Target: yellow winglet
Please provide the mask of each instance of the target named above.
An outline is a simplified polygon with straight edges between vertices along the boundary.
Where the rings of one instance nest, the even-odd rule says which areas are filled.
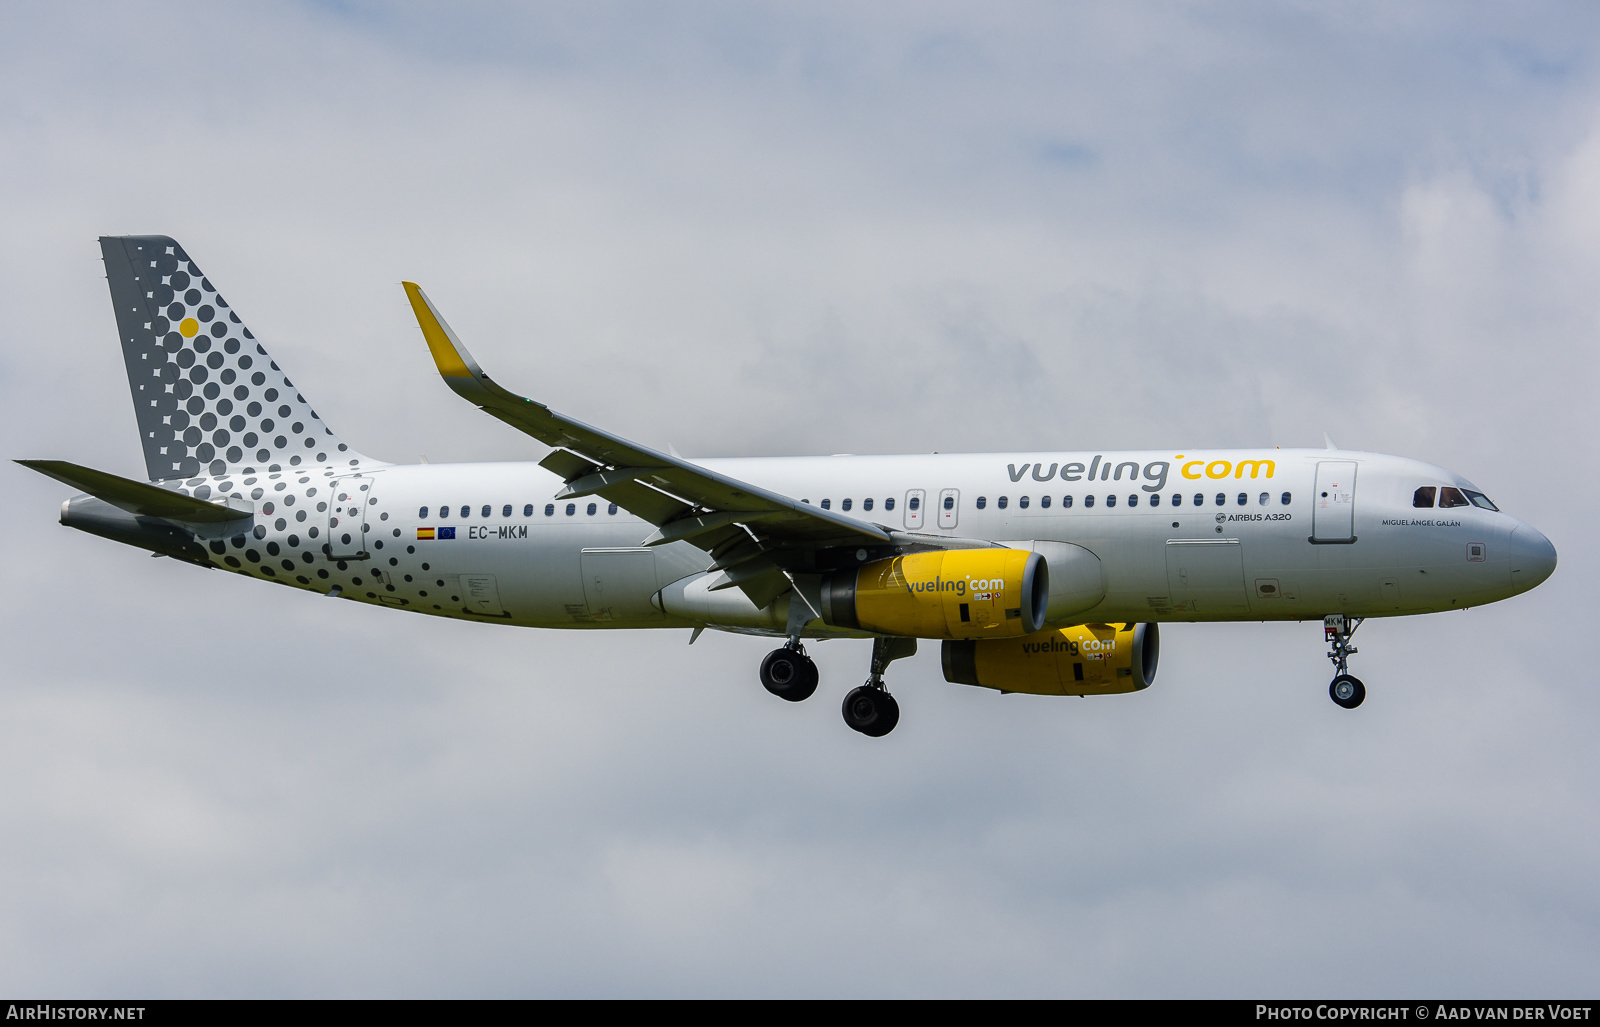
[[[402,283],[439,372],[446,378],[476,378],[475,369],[471,364],[472,359],[447,324],[438,314],[419,286],[411,281]]]

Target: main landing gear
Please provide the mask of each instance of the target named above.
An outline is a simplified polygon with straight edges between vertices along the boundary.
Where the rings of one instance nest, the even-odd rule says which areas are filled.
[[[1332,647],[1327,655],[1334,664],[1337,672],[1329,687],[1330,698],[1342,708],[1353,709],[1361,705],[1367,693],[1364,684],[1357,678],[1347,673],[1347,658],[1359,651],[1349,643],[1352,637],[1364,618],[1350,618],[1343,615],[1329,615],[1324,620],[1326,642]]]
[[[897,725],[900,713],[898,703],[886,689],[883,680],[883,673],[893,660],[913,655],[917,648],[916,638],[874,638],[870,675],[865,683],[847,693],[842,704],[842,715],[848,727],[870,737],[881,737],[888,734]]]
[[[882,675],[891,661],[916,654],[917,646],[915,638],[874,638],[870,676],[863,685],[852,690],[845,696],[842,706],[842,716],[849,727],[870,737],[882,737],[894,729],[899,719],[898,703],[885,687]],[[769,653],[761,664],[760,676],[763,686],[774,695],[791,702],[798,702],[810,697],[817,688],[819,675],[814,661],[806,655],[798,638],[790,638],[784,646]]]
[[[811,696],[817,688],[819,677],[815,663],[806,653],[797,638],[791,638],[784,646],[771,652],[763,661],[760,668],[760,678],[763,685],[770,693],[791,702],[803,701]]]

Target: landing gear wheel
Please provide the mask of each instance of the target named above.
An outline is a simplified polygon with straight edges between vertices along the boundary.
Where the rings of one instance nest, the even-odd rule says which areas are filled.
[[[819,677],[814,661],[803,653],[786,647],[772,651],[761,663],[760,678],[763,685],[769,692],[787,701],[798,702],[810,697],[817,688]]]
[[[843,718],[850,728],[870,737],[881,737],[888,734],[897,725],[899,717],[898,703],[888,692],[881,688],[864,685],[854,689],[847,694],[842,705]]]
[[[1329,691],[1330,697],[1336,704],[1345,709],[1353,709],[1361,705],[1366,695],[1364,684],[1358,679],[1350,675],[1340,674],[1334,678],[1330,685]]]

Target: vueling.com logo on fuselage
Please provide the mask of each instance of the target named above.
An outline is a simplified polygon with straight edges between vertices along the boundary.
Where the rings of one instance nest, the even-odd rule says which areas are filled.
[[[1180,476],[1190,480],[1244,478],[1271,478],[1275,477],[1275,461],[1271,459],[1248,459],[1239,461],[1192,459],[1178,453],[1172,461],[1160,460],[1141,464],[1135,460],[1121,461],[1096,454],[1087,464],[1080,461],[1041,463],[1008,464],[1007,473],[1014,484],[1027,476],[1038,483],[1058,478],[1067,482],[1090,481],[1141,481],[1140,489],[1153,493],[1165,490],[1173,463],[1178,463]]]

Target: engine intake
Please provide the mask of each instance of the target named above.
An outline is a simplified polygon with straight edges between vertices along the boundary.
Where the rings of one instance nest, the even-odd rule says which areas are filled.
[[[1016,692],[1049,695],[1115,694],[1141,690],[1153,683],[1159,655],[1159,629],[1155,623],[1130,624],[1092,624],[1030,634],[1019,638],[945,641],[941,649],[946,681]]]
[[[853,570],[833,572],[823,581],[823,621],[834,626],[901,636],[937,639],[1013,638],[1037,632],[1043,625],[1050,598],[1049,575],[1045,561],[1039,554],[1021,550],[993,548],[931,551],[877,560]]]

